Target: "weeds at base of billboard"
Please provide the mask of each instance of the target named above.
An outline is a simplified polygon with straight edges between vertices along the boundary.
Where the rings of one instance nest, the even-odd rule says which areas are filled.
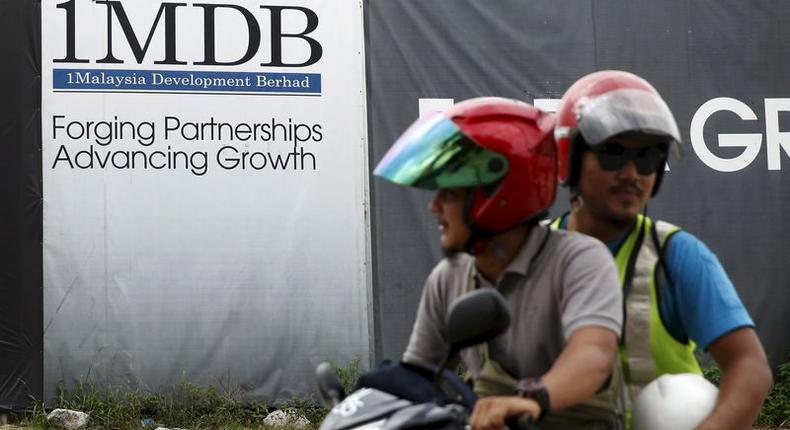
[[[77,384],[71,391],[59,386],[53,404],[45,406],[40,400],[35,400],[33,409],[11,417],[17,426],[33,429],[55,429],[46,421],[47,414],[54,408],[78,410],[90,414],[90,421],[85,429],[151,430],[159,426],[173,428],[232,430],[271,429],[263,423],[268,414],[278,409],[286,411],[290,415],[303,417],[310,421],[312,428],[317,428],[328,411],[318,403],[314,396],[306,398],[295,398],[272,405],[245,399],[245,392],[239,388],[229,389],[225,387],[219,389],[213,386],[203,387],[183,381],[174,387],[157,393],[117,388],[101,389],[90,383]],[[334,366],[345,389],[349,392],[360,375],[359,359],[355,358],[345,366]],[[281,430],[304,430],[300,428],[280,427]]]
[[[79,410],[91,413],[91,420],[88,428],[115,429],[141,429],[141,421],[149,417],[158,423],[165,423],[173,427],[196,429],[208,428],[224,430],[267,429],[263,424],[263,420],[273,408],[262,403],[243,400],[242,390],[226,390],[221,392],[215,387],[202,387],[185,382],[169,390],[159,393],[136,391],[131,392],[114,389],[101,391],[89,384],[81,384],[71,391],[59,388],[55,407]],[[787,360],[779,366],[774,378],[774,384],[763,406],[756,425],[762,428],[790,428],[790,355]],[[291,411],[308,419],[316,429],[328,411],[313,398],[295,398],[281,404],[276,408]],[[19,425],[36,429],[52,429],[46,420],[46,415],[52,408],[44,408],[40,401],[36,401],[32,409],[15,417],[14,421]],[[333,365],[347,393],[351,390],[360,375],[359,359],[355,358],[345,366]],[[704,369],[704,376],[718,386],[722,373],[715,365]]]

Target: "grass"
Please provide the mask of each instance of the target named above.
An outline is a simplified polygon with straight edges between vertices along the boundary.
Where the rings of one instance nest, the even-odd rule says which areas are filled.
[[[328,411],[313,398],[295,398],[272,405],[248,400],[245,391],[238,389],[203,387],[185,382],[159,392],[150,392],[116,388],[100,389],[89,383],[78,384],[71,391],[59,386],[53,407],[46,407],[39,401],[35,401],[31,410],[11,415],[12,422],[18,430],[44,430],[55,429],[46,422],[47,413],[56,407],[83,411],[89,413],[91,417],[87,429],[130,430],[152,430],[158,425],[173,428],[232,430],[271,430],[262,423],[268,413],[278,409],[307,418],[316,429]],[[765,402],[756,424],[759,428],[772,429],[790,427],[790,356],[787,361],[778,367],[775,377],[775,382]],[[345,366],[333,365],[346,392],[350,393],[360,374],[359,359],[355,358]],[[704,368],[704,376],[718,386],[721,375],[720,370],[715,365]],[[149,425],[141,426],[142,419],[152,419]]]
[[[91,415],[87,429],[128,430],[152,430],[158,426],[173,428],[231,430],[270,430],[263,422],[268,413],[280,408],[290,414],[307,418],[316,429],[328,411],[318,403],[314,397],[296,398],[271,405],[248,400],[244,390],[201,386],[187,382],[183,382],[171,388],[157,392],[116,388],[99,388],[89,383],[82,383],[69,390],[62,386],[58,387],[53,407],[47,407],[37,399],[30,410],[17,414],[12,414],[12,423],[21,428],[35,430],[47,430],[56,428],[47,423],[46,416],[52,409],[61,408],[83,411]],[[345,389],[349,392],[360,375],[359,358],[342,367],[333,365]],[[140,424],[143,419],[149,419],[144,426]]]
[[[170,389],[157,393],[134,390],[130,391],[114,388],[100,389],[90,384],[79,384],[71,392],[60,387],[55,401],[56,407],[82,411],[91,415],[87,429],[141,429],[141,420],[148,418],[154,421],[145,427],[155,428],[155,423],[159,423],[163,426],[196,429],[264,429],[263,420],[270,410],[265,404],[244,401],[239,392],[220,392],[214,387],[202,387],[185,382]],[[45,420],[50,408],[45,408],[41,402],[36,402],[35,406],[20,417],[19,424],[37,429],[47,429],[54,428]]]
[[[790,355],[783,364],[779,365],[778,370],[774,376],[774,383],[764,403],[757,421],[756,425],[761,428],[786,428],[790,427]],[[721,372],[717,366],[708,367],[703,370],[704,376],[710,381],[718,386],[721,376]]]
[[[361,374],[361,370],[359,366],[359,358],[355,357],[345,366],[338,366],[332,363],[332,367],[335,369],[346,394],[350,393],[359,378]]]

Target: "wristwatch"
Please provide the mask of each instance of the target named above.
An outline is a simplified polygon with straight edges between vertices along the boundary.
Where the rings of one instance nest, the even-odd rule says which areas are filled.
[[[540,422],[546,414],[549,413],[550,405],[550,399],[548,391],[540,379],[541,378],[523,378],[516,385],[517,392],[521,397],[528,398],[535,400],[540,407],[540,414],[535,421]]]

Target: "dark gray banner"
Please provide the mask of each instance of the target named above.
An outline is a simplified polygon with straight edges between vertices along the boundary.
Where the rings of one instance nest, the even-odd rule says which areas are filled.
[[[418,116],[418,99],[449,98],[457,101],[474,96],[497,95],[525,100],[558,99],[574,80],[595,70],[626,69],[647,78],[662,93],[678,119],[684,141],[682,158],[671,161],[660,195],[650,203],[648,214],[680,225],[703,240],[719,256],[755,322],[772,363],[777,366],[790,350],[790,339],[785,332],[790,323],[786,310],[790,304],[790,234],[782,224],[790,206],[787,189],[790,179],[790,92],[786,77],[790,75],[790,30],[780,17],[790,16],[790,3],[781,1],[577,1],[503,1],[495,2],[440,0],[428,2],[404,1],[368,2],[368,34],[369,130],[372,166],[377,162],[396,137]],[[399,188],[372,178],[374,229],[377,357],[399,357],[408,339],[423,280],[440,256],[435,221],[427,209],[428,194]],[[552,212],[557,215],[567,209],[567,194],[562,190]]]
[[[40,55],[39,22],[40,10],[38,1],[0,2],[0,32],[4,41],[0,46],[0,57],[5,65],[0,72],[0,170],[0,410],[21,408],[30,404],[32,398],[41,398],[43,386],[43,312],[42,289],[42,206],[40,114]]]

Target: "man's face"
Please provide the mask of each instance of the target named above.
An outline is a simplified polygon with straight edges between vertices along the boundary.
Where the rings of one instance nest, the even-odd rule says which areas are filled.
[[[450,188],[448,189],[441,189],[437,191],[429,205],[430,211],[437,216],[437,220],[440,233],[440,243],[443,250],[446,255],[451,255],[455,253],[464,251],[464,246],[470,238],[471,231],[464,220],[464,202],[471,189],[465,188]]]
[[[633,220],[650,198],[656,179],[656,170],[663,167],[661,161],[666,157],[658,145],[644,145],[633,138],[620,138],[616,137],[594,148],[585,151],[582,158],[581,173],[579,184],[579,193],[583,200],[583,207],[596,217],[619,222],[627,222]]]

